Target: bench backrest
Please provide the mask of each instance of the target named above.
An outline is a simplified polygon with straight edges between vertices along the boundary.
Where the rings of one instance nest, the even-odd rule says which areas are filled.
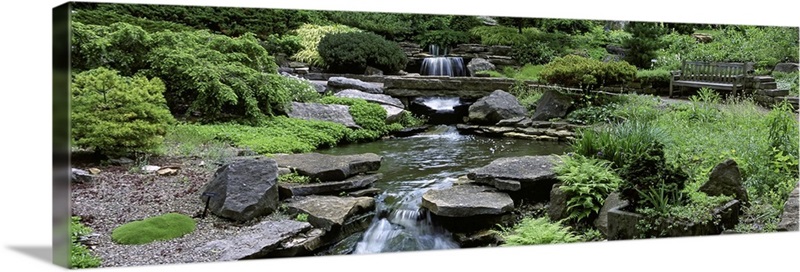
[[[683,61],[680,76],[680,80],[709,82],[722,83],[739,83],[747,71],[747,65],[744,63],[709,62],[690,61]]]

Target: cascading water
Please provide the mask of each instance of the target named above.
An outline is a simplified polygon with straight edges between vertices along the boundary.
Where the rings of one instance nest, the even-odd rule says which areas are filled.
[[[427,98],[422,98],[421,101],[422,103],[431,109],[437,111],[449,112],[454,111],[456,106],[461,105],[459,97],[429,97]]]
[[[489,138],[473,135],[461,135],[454,126],[441,125],[432,128],[427,132],[408,137],[390,139],[363,144],[342,146],[318,151],[322,153],[338,155],[373,153],[383,157],[382,164],[379,172],[385,177],[373,185],[383,192],[375,198],[376,214],[367,230],[359,237],[348,242],[349,246],[342,246],[349,249],[330,254],[363,254],[387,252],[452,249],[459,247],[450,234],[430,219],[430,215],[425,209],[421,209],[422,195],[429,190],[442,189],[452,186],[458,177],[466,175],[469,169],[484,166],[496,158],[512,156],[555,154],[563,152],[565,147],[556,143],[531,141],[519,139]]]
[[[447,49],[443,49],[432,44],[429,48],[429,53],[435,57],[424,58],[420,70],[420,75],[435,76],[466,76],[466,71],[463,58],[459,57],[446,57],[447,53]]]
[[[463,122],[463,118],[467,113],[468,105],[462,105],[461,99],[457,97],[422,97],[414,99],[408,109],[415,114],[426,116],[429,124],[455,124]]]

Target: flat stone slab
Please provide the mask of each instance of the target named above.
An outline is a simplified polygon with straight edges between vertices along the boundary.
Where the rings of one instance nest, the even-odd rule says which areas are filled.
[[[355,122],[352,116],[349,112],[349,106],[330,104],[308,103],[291,102],[291,110],[286,114],[290,117],[307,120],[311,120],[326,121],[338,123],[350,128],[361,128]]]
[[[296,170],[299,175],[310,177],[312,181],[316,180],[321,182],[330,181],[341,181],[358,174],[376,171],[380,168],[382,157],[372,153],[368,153],[353,155],[331,155],[315,153],[301,153],[303,154],[280,155],[273,157],[280,167],[285,167]]]
[[[422,201],[422,207],[426,208],[436,215],[450,217],[467,217],[485,215],[497,215],[509,212],[514,208],[513,201],[506,193],[498,192],[493,188],[483,186],[471,185],[458,185],[447,189],[439,190],[430,190],[423,194]]]
[[[781,217],[781,220],[777,227],[778,231],[796,231],[800,230],[798,222],[800,218],[799,210],[800,204],[799,197],[800,199],[800,187],[796,187],[790,194],[784,206],[784,212]]]
[[[557,156],[549,156],[533,156],[511,157],[496,159],[486,166],[475,169],[468,173],[468,177],[478,183],[493,186],[501,190],[514,191],[520,190],[525,183],[534,183],[545,180],[551,180],[555,179],[555,173],[552,168],[555,166],[555,162],[559,160]]]
[[[353,89],[347,89],[336,93],[334,96],[340,97],[351,98],[358,98],[363,99],[369,102],[385,105],[397,107],[402,109],[405,108],[403,104],[399,99],[383,94],[378,94],[368,93]]]
[[[307,222],[302,222],[291,220],[282,220],[280,221],[265,221],[241,230],[239,235],[227,239],[211,241],[196,249],[199,251],[220,251],[218,261],[227,261],[259,258],[265,256],[271,251],[279,247],[283,242],[287,241],[299,233],[312,229],[312,225]]]
[[[338,192],[351,190],[368,187],[378,180],[379,180],[384,176],[380,173],[377,174],[361,175],[354,176],[342,181],[323,182],[303,184],[285,183],[279,183],[279,191],[281,198],[288,198],[296,196],[318,195],[338,193]]]
[[[327,86],[333,89],[354,89],[368,93],[375,94],[383,94],[383,88],[379,85],[368,82],[365,82],[357,79],[342,77],[330,77],[327,82]]]
[[[306,196],[291,199],[287,204],[288,211],[291,213],[304,213],[308,214],[308,221],[313,226],[328,231],[342,226],[348,218],[363,212],[372,210],[374,206],[374,199],[371,197],[348,197],[326,196]]]

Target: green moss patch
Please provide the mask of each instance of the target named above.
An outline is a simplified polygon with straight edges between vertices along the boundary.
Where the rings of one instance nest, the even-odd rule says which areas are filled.
[[[156,241],[168,240],[180,237],[194,231],[196,226],[196,222],[188,216],[182,214],[172,213],[162,215],[128,223],[118,227],[112,232],[112,240],[117,243],[122,244],[144,244]]]

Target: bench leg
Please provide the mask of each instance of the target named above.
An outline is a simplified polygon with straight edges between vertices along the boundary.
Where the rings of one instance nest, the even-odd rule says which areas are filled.
[[[674,82],[670,81],[669,90],[669,98],[672,98],[673,96],[673,83]]]

